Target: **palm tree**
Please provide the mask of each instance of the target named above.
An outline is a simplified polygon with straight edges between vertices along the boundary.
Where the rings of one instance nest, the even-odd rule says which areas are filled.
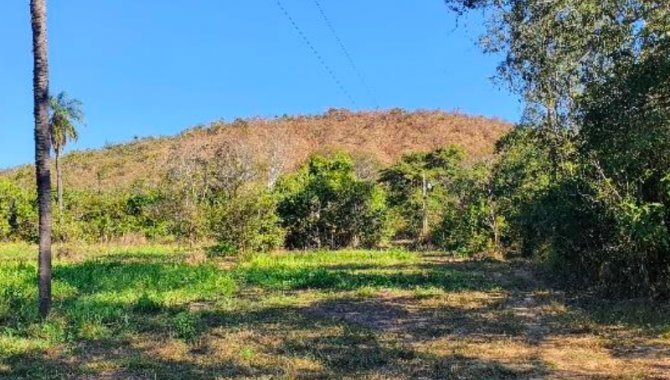
[[[48,89],[49,85],[48,66],[46,17],[46,0],[30,0],[30,8],[33,43],[33,57],[34,61],[33,76],[34,112],[35,126],[34,131],[35,149],[36,180],[38,199],[39,223],[39,259],[38,268],[39,278],[38,282],[39,294],[38,307],[40,315],[45,318],[48,314],[51,304],[51,191],[50,157],[51,143],[49,129],[49,98]]]
[[[49,106],[51,110],[51,116],[49,120],[49,127],[51,139],[55,155],[56,178],[57,196],[59,209],[62,214],[63,208],[63,194],[62,171],[60,163],[60,157],[65,146],[70,141],[76,141],[79,137],[74,123],[84,123],[84,115],[81,109],[82,103],[76,99],[69,99],[65,92],[61,92],[55,97],[49,97]]]

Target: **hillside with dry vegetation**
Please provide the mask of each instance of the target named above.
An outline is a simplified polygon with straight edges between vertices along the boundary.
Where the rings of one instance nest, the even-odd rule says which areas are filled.
[[[63,158],[65,186],[72,189],[96,189],[103,190],[128,187],[138,182],[154,183],[174,162],[185,159],[211,159],[214,155],[233,154],[244,159],[272,177],[294,170],[313,153],[341,151],[350,153],[356,161],[361,174],[389,165],[405,153],[415,151],[429,151],[448,144],[459,144],[473,157],[483,157],[492,153],[495,142],[511,125],[501,120],[437,111],[408,112],[396,110],[374,112],[351,112],[344,110],[331,110],[322,115],[310,116],[283,117],[272,119],[257,118],[214,123],[189,129],[174,137],[146,138],[123,144],[111,145],[98,150],[74,151]],[[30,187],[34,181],[32,166],[24,166],[4,171],[3,175]]]

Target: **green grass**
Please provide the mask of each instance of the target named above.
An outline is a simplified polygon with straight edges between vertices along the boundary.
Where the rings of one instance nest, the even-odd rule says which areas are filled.
[[[118,251],[118,256],[110,255],[99,256],[82,262],[55,262],[53,270],[53,312],[46,322],[39,321],[35,312],[36,288],[36,266],[32,261],[24,260],[7,261],[0,266],[0,329],[2,335],[48,342],[67,342],[79,339],[96,339],[134,330],[136,321],[145,313],[165,310],[173,314],[196,301],[218,302],[230,298],[236,290],[237,284],[232,274],[220,270],[212,263],[195,266],[177,262],[161,257],[169,254],[165,248],[154,250],[149,248],[144,250],[146,254],[143,261],[129,260],[129,256],[138,259],[137,251]]]
[[[0,267],[0,331],[3,336],[33,340],[42,344],[46,342],[73,342],[79,339],[98,339],[133,331],[146,315],[157,314],[166,316],[164,323],[169,324],[172,316],[181,330],[187,330],[184,314],[190,304],[200,302],[217,305],[231,302],[240,285],[257,286],[278,290],[306,288],[351,288],[372,285],[392,285],[399,280],[382,281],[383,276],[354,281],[348,276],[353,270],[347,268],[362,268],[376,265],[387,266],[417,262],[416,255],[400,251],[384,253],[364,251],[322,252],[284,256],[252,256],[233,269],[222,269],[215,261],[193,265],[186,263],[184,252],[172,247],[114,248],[107,250],[93,247],[91,257],[81,261],[56,260],[53,269],[53,312],[46,322],[38,321],[35,308],[37,293],[35,260],[30,260],[25,250],[34,250],[32,246],[20,244],[6,244],[0,250],[0,256],[5,259]],[[328,265],[344,265],[341,270],[331,272],[325,269]]]
[[[383,252],[365,251],[344,251],[335,253],[326,251],[278,256],[274,255],[255,256],[240,264],[236,272],[243,284],[279,290],[324,289],[347,291],[365,289],[379,289],[383,288],[416,290],[436,287],[445,290],[456,290],[495,285],[482,276],[472,273],[445,268],[422,269],[418,267],[422,258],[417,254],[404,251],[391,250]]]
[[[543,377],[547,375],[601,377],[656,373],[670,356],[670,306],[659,303],[642,307],[642,302],[574,299],[545,287],[532,277],[532,268],[524,262],[471,261],[451,259],[443,254],[420,254],[400,250],[378,251],[357,250],[262,254],[233,259],[211,259],[174,246],[91,246],[67,247],[54,263],[53,313],[43,322],[36,316],[36,247],[22,244],[4,244],[0,246],[0,378],[193,378],[338,378],[342,377],[397,378],[433,377],[488,378]]]

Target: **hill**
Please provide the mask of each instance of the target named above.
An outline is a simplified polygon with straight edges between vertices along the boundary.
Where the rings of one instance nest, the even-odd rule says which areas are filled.
[[[412,151],[428,151],[447,144],[459,144],[473,157],[478,158],[492,153],[495,141],[512,126],[502,120],[436,111],[408,112],[395,109],[390,111],[352,112],[344,110],[331,110],[322,115],[285,117],[270,119],[257,118],[214,123],[189,129],[174,137],[146,138],[127,143],[107,146],[96,150],[75,151],[63,157],[64,181],[67,188],[106,190],[112,188],[125,188],[139,181],[155,183],[174,162],[185,159],[209,159],[218,154],[235,155],[273,175],[293,170],[314,152],[343,151],[351,153],[362,167],[376,169],[392,163],[403,154]],[[25,165],[0,173],[24,186],[33,186],[33,166]]]

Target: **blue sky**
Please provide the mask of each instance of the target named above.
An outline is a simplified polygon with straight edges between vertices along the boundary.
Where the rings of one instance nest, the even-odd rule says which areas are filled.
[[[220,119],[231,120],[239,117],[321,113],[332,107],[359,109],[390,108],[455,110],[516,121],[521,113],[517,97],[490,82],[499,57],[483,55],[474,43],[482,30],[480,16],[474,15],[460,20],[459,25],[440,0],[319,0],[322,6],[372,92],[372,97],[355,74],[312,0],[280,0],[318,51],[355,103],[348,99],[293,28],[274,0],[48,0],[49,55],[52,93],[64,90],[84,103],[88,125],[81,130],[81,139],[69,149],[100,147],[107,143],[127,141],[136,136],[171,135],[191,126]],[[3,3],[0,23],[0,169],[33,160],[32,69],[28,0],[11,0]]]

